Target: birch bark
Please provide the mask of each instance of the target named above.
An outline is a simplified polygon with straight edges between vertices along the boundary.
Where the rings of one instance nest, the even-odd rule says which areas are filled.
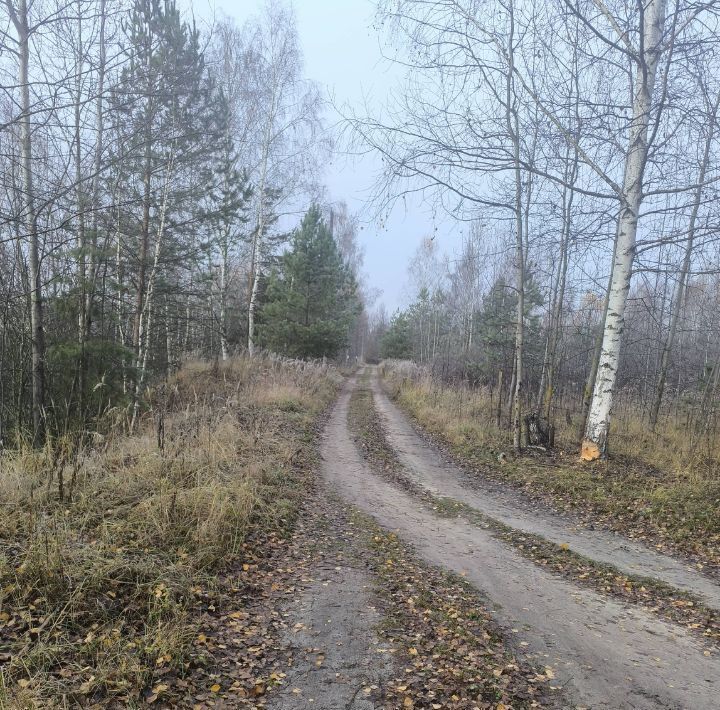
[[[643,197],[643,180],[648,151],[648,129],[665,22],[666,0],[649,0],[644,10],[641,31],[642,44],[638,53],[632,116],[622,189],[620,195],[617,241],[612,268],[607,311],[597,375],[580,454],[584,460],[592,460],[606,456],[611,412],[617,372],[635,249],[638,219]]]
[[[6,0],[6,7],[17,34],[19,67],[20,103],[21,164],[24,190],[23,207],[28,253],[30,284],[31,355],[32,365],[32,399],[33,445],[37,447],[43,444],[45,436],[45,417],[44,413],[45,391],[45,347],[43,301],[40,267],[40,254],[32,163],[32,137],[29,75],[31,30],[29,20],[27,0],[19,0],[17,6],[10,0]]]
[[[514,2],[508,4],[509,22],[509,30],[506,48],[508,61],[506,84],[505,108],[507,129],[512,145],[514,176],[514,215],[516,244],[515,249],[515,268],[517,304],[516,309],[514,367],[515,373],[513,395],[513,412],[512,416],[513,444],[515,451],[520,451],[522,443],[522,405],[524,330],[525,300],[525,229],[523,207],[523,189],[520,147],[519,122],[514,81],[515,66],[514,61],[515,26]]]
[[[256,331],[255,318],[256,314],[260,280],[262,273],[262,242],[265,230],[265,197],[269,159],[277,102],[277,82],[273,78],[271,100],[263,137],[262,154],[258,186],[256,227],[252,247],[252,263],[251,276],[252,282],[250,298],[248,309],[248,352],[251,357],[254,355],[256,346]]]

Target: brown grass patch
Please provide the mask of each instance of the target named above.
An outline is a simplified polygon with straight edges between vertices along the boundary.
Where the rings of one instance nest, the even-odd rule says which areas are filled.
[[[337,391],[339,377],[331,368],[264,358],[240,358],[221,364],[190,363],[170,382],[149,392],[139,431],[132,436],[113,433],[96,438],[95,448],[76,452],[58,465],[56,450],[4,452],[0,464],[0,707],[53,707],[96,702],[123,707],[136,703],[167,672],[183,674],[192,663],[194,622],[189,612],[195,587],[212,585],[216,573],[233,559],[247,539],[287,533],[309,485],[314,423]],[[64,497],[59,499],[58,478],[63,477]]]

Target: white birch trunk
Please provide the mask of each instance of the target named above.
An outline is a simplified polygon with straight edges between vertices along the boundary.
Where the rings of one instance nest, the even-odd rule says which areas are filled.
[[[44,322],[40,265],[40,254],[32,163],[32,142],[31,107],[29,79],[30,45],[30,30],[27,0],[19,0],[17,8],[11,0],[6,0],[6,6],[18,38],[19,81],[21,94],[21,113],[20,122],[22,171],[24,192],[23,208],[29,257],[32,380],[33,445],[37,447],[44,443],[45,433],[45,351]]]
[[[169,191],[174,159],[174,145],[168,163],[163,190],[163,199],[160,212],[160,221],[158,227],[153,258],[153,263],[148,280],[148,289],[139,318],[137,352],[135,368],[138,373],[138,380],[136,384],[132,420],[130,426],[131,434],[134,429],[139,414],[140,402],[140,395],[146,379],[150,340],[152,308],[155,290],[156,279],[160,266],[160,259],[164,237],[169,197]]]
[[[612,268],[607,311],[597,375],[580,454],[586,461],[606,456],[611,412],[624,326],[626,304],[630,287],[639,212],[643,197],[643,179],[648,150],[648,128],[665,20],[665,0],[649,0],[645,9],[642,31],[642,50],[639,55],[632,117],[618,220],[617,242]]]
[[[514,53],[515,31],[514,2],[509,3],[509,17],[510,25],[506,49],[509,63],[507,68],[505,106],[507,130],[512,143],[514,170],[514,213],[516,246],[515,251],[515,268],[517,300],[516,313],[514,367],[515,372],[514,385],[511,389],[512,407],[513,446],[515,451],[520,451],[522,444],[522,402],[523,372],[525,285],[525,231],[523,205],[523,191],[520,149],[518,110],[514,104],[516,100],[514,82]]]
[[[254,355],[256,347],[255,336],[255,320],[259,288],[259,283],[262,273],[262,242],[264,234],[266,218],[265,211],[265,194],[267,183],[268,166],[278,101],[278,87],[277,66],[273,75],[271,100],[263,137],[262,154],[258,187],[256,229],[253,241],[252,252],[253,257],[251,273],[252,284],[250,298],[248,306],[248,352],[251,357]]]

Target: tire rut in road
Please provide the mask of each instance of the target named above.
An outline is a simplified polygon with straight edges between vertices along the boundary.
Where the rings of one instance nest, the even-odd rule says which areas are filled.
[[[695,641],[681,630],[646,613],[582,589],[546,573],[489,534],[461,519],[437,518],[405,492],[374,475],[357,453],[346,426],[350,388],[342,394],[328,423],[323,442],[324,474],[347,500],[372,515],[379,522],[413,544],[420,555],[428,561],[462,575],[497,605],[497,619],[505,628],[517,631],[517,640],[527,642],[531,660],[554,667],[559,681],[569,690],[578,706],[601,708],[714,708],[720,685],[720,661],[703,655]]]
[[[375,371],[372,377],[372,387],[377,411],[382,419],[388,440],[413,481],[435,495],[455,499],[502,523],[520,531],[540,536],[553,543],[567,545],[569,549],[594,561],[614,566],[621,572],[640,577],[650,577],[697,596],[710,608],[720,611],[720,584],[695,570],[692,566],[667,555],[660,554],[638,543],[606,530],[587,530],[569,516],[561,516],[546,509],[539,511],[519,494],[511,490],[501,491],[498,485],[485,485],[478,480],[469,481],[466,473],[446,460],[444,455],[418,435],[407,418],[389,398],[381,386]]]

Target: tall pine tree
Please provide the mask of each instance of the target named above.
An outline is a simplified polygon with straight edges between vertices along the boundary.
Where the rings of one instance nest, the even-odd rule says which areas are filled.
[[[322,217],[320,208],[314,204],[304,217],[300,227],[293,235],[290,249],[281,257],[279,265],[270,275],[262,317],[260,335],[263,346],[271,350],[295,357],[335,357],[347,344],[351,326],[360,311],[356,282],[348,266],[344,263],[332,234]]]
[[[128,60],[111,94],[111,160],[118,170],[109,176],[110,190],[115,202],[118,310],[117,317],[120,340],[133,348],[138,385],[142,384],[155,348],[151,347],[154,338],[170,343],[170,332],[160,332],[155,325],[170,312],[182,309],[181,296],[191,288],[193,272],[200,259],[206,259],[211,247],[212,227],[202,201],[217,179],[213,165],[222,142],[222,113],[213,99],[215,92],[204,61],[198,29],[184,22],[174,0],[134,0],[131,13],[123,26],[128,42]]]

